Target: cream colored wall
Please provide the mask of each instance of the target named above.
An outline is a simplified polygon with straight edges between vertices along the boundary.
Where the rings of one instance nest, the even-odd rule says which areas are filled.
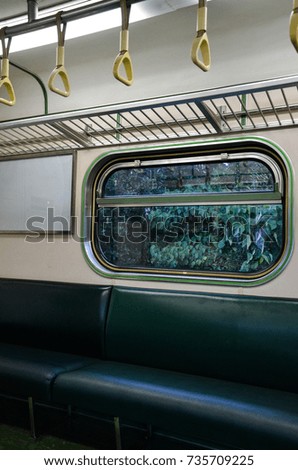
[[[298,250],[294,249],[293,255],[286,269],[272,281],[262,286],[245,288],[217,286],[207,286],[162,282],[136,282],[121,280],[111,280],[101,277],[90,268],[84,258],[81,245],[75,236],[65,240],[60,236],[33,243],[28,243],[23,235],[2,235],[0,237],[0,277],[27,279],[35,279],[81,283],[132,285],[136,286],[198,291],[236,293],[250,295],[257,295],[289,297],[297,297],[297,280]],[[75,233],[80,233],[80,222],[83,179],[89,167],[101,154],[110,149],[99,149],[87,150],[78,152],[75,187],[75,214],[78,219]],[[295,175],[298,170],[298,160],[297,129],[278,131],[269,131],[260,135],[277,143],[284,149],[291,159]],[[295,233],[298,234],[298,218],[295,216]],[[294,196],[298,197],[297,189]]]

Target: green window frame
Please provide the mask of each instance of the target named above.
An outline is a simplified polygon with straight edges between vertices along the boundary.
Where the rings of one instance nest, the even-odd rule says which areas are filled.
[[[290,229],[291,213],[289,209],[290,165],[284,154],[261,141],[238,141],[229,142],[148,149],[125,151],[121,153],[110,153],[96,163],[89,173],[88,196],[91,202],[86,232],[85,251],[92,267],[102,274],[112,277],[182,281],[191,282],[254,284],[266,282],[283,269],[291,253]]]

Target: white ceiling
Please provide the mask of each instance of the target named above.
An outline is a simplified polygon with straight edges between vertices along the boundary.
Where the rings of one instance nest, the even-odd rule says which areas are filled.
[[[11,18],[16,16],[20,16],[26,14],[28,10],[27,4],[27,0],[1,0],[0,13],[0,22],[7,18]],[[154,7],[160,10],[161,15],[165,11],[171,10],[175,10],[192,5],[197,3],[198,0],[151,0],[147,3],[150,4],[150,8]],[[67,3],[71,4],[73,0],[37,0],[38,8],[40,10],[50,7],[55,7],[56,5],[59,10],[59,5]],[[81,0],[79,7],[80,6],[84,6],[84,3],[87,6],[90,0]]]
[[[24,14],[26,14],[27,10],[27,0],[1,0],[0,11],[0,21],[6,18],[17,16]],[[40,9],[49,7],[58,4],[65,3],[65,0],[38,0],[38,6]]]
[[[133,6],[130,23],[134,23],[141,20],[156,17],[192,6],[196,6],[199,0],[143,0]],[[68,40],[75,37],[89,35],[95,32],[102,31],[114,27],[120,26],[121,20],[120,12],[114,15],[114,12],[106,12],[105,19],[100,20],[96,15],[92,18],[85,18],[79,26],[75,21],[68,29]],[[76,8],[82,8],[94,5],[98,5],[107,3],[103,0],[37,0],[38,8],[37,19],[52,16],[59,10],[65,11]],[[22,9],[27,6],[27,0],[15,0],[11,3],[2,0],[0,8],[0,28],[12,26],[20,23],[25,24],[28,20],[28,12]],[[14,41],[10,52],[12,53],[56,42],[56,33],[55,28],[50,28],[46,31],[43,30],[36,33],[17,37]],[[34,7],[34,0],[31,1]],[[117,6],[117,1],[113,3]],[[4,11],[5,17],[2,15]],[[118,4],[120,8],[120,2]]]

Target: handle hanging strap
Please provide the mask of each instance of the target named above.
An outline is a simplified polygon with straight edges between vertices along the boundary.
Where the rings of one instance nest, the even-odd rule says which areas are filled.
[[[11,37],[5,39],[5,29],[0,29],[0,37],[2,45],[2,56],[1,69],[0,90],[3,86],[6,90],[8,95],[8,99],[0,97],[0,103],[4,104],[8,106],[12,106],[16,103],[16,99],[14,90],[13,86],[9,77],[9,51],[11,43]]]
[[[134,77],[133,76],[133,71],[131,58],[129,52],[129,20],[131,5],[128,5],[126,0],[120,0],[121,11],[122,17],[122,28],[120,34],[120,51],[115,60],[113,66],[113,74],[116,79],[128,86],[132,85]],[[126,75],[126,77],[120,74],[120,68],[122,64],[123,64]]]
[[[298,52],[298,0],[294,0],[293,5],[293,9],[290,18],[290,29],[289,27],[290,38],[293,45],[297,52]]]
[[[211,58],[210,47],[208,38],[207,33],[207,0],[199,0],[197,22],[197,32],[196,36],[193,41],[191,51],[191,56],[193,63],[199,67],[202,70],[206,72],[210,70],[211,64]],[[198,58],[200,52],[202,56],[202,60]]]
[[[56,51],[56,66],[52,72],[49,78],[48,85],[50,90],[64,97],[69,97],[71,89],[68,74],[64,65],[65,61],[65,40],[66,28],[67,24],[62,19],[62,13],[63,12],[59,11],[56,16],[57,27],[58,39],[58,43]],[[54,82],[58,76],[60,76],[65,89],[63,90],[55,86]]]

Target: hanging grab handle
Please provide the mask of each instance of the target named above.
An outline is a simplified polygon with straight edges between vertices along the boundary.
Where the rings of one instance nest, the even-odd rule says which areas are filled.
[[[0,34],[2,45],[2,58],[1,69],[0,90],[3,86],[6,90],[8,95],[8,99],[0,97],[0,103],[4,104],[8,106],[12,106],[16,103],[16,99],[14,89],[9,77],[9,58],[8,60],[10,46],[11,42],[11,37],[9,37],[6,44],[5,33],[4,29],[1,29]]]
[[[290,37],[291,41],[297,52],[298,52],[298,0],[294,0],[293,6],[293,10],[291,14],[290,21]]]
[[[126,0],[120,0],[121,11],[122,17],[122,28],[120,34],[120,51],[115,60],[113,66],[113,74],[116,79],[128,86],[132,85],[133,81],[133,71],[131,58],[129,52],[129,20],[130,10],[131,6],[127,4]],[[122,63],[127,77],[120,75],[120,68]]]
[[[49,78],[48,85],[50,90],[64,97],[68,97],[70,94],[70,84],[68,74],[64,65],[65,59],[65,43],[66,23],[62,21],[62,12],[58,12],[56,16],[58,37],[58,45],[56,51],[56,66],[52,72]],[[64,87],[64,91],[58,88],[53,84],[58,76],[60,76]]]
[[[197,22],[197,34],[192,43],[191,56],[193,63],[199,67],[202,70],[206,72],[210,69],[211,64],[211,60],[210,47],[208,38],[207,33],[207,0],[199,0]],[[199,59],[198,55],[201,51],[202,56],[202,60]]]

